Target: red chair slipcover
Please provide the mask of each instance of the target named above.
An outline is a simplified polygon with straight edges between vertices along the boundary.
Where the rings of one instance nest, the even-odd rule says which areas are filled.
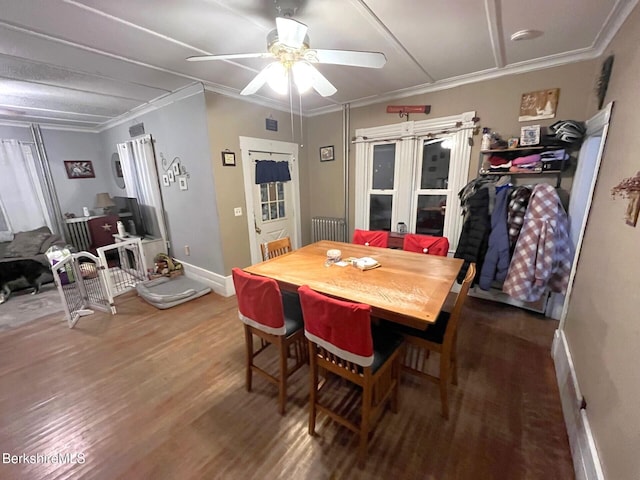
[[[388,246],[389,232],[385,231],[374,231],[354,229],[353,243],[355,244],[378,247],[387,248]]]
[[[316,292],[307,286],[301,286],[298,290],[304,318],[305,336],[313,342],[344,359],[365,367],[372,365],[374,357],[373,342],[371,330],[370,315],[371,309],[369,305],[343,301],[331,298]]]
[[[232,268],[232,275],[237,297],[240,320],[248,325],[273,335],[285,335],[286,331],[285,327],[283,307],[280,289],[276,281],[269,278],[251,275],[238,268]]]
[[[447,256],[449,247],[449,243],[447,237],[439,237],[415,234],[405,234],[403,242],[403,250],[441,256]]]
[[[117,223],[119,220],[119,215],[107,215],[96,218],[93,218],[87,221],[87,225],[91,239],[90,251],[94,252],[97,248],[113,244],[114,243],[114,239],[113,235],[118,233],[117,228]]]

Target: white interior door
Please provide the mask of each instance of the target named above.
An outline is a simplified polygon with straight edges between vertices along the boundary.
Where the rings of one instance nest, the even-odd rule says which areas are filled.
[[[275,182],[255,184],[255,168],[252,168],[253,200],[255,226],[254,230],[257,243],[261,244],[289,236],[292,237],[295,226],[293,199],[293,187],[292,182]],[[256,160],[263,160],[286,161],[291,165],[291,155],[274,153],[272,154],[252,153],[252,159],[255,155]]]
[[[294,143],[269,140],[250,137],[240,137],[245,192],[246,210],[252,263],[259,263],[262,259],[259,244],[286,236],[290,237],[293,249],[299,248],[301,240],[300,203],[298,161],[298,145]],[[260,185],[255,184],[255,167],[258,160],[288,161],[292,181],[286,182],[276,182]]]

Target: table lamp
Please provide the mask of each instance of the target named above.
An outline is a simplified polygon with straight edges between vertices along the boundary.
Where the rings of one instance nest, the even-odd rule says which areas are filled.
[[[116,206],[109,194],[110,193],[98,193],[96,196],[96,208],[103,208],[103,214],[108,215],[110,208]]]

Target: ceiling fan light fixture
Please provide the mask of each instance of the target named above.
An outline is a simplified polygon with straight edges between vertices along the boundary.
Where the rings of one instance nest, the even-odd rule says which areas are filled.
[[[306,92],[312,87],[313,77],[313,71],[311,66],[306,62],[300,62],[300,61],[293,64],[292,69],[293,74],[293,78],[299,93],[301,94]]]
[[[277,93],[283,95],[287,93],[288,89],[288,74],[287,70],[281,62],[277,61],[272,63],[269,67],[267,81],[268,85]]]

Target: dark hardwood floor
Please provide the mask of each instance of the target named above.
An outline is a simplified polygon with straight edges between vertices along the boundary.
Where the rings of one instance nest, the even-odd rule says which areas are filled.
[[[450,421],[441,418],[438,387],[407,375],[402,378],[399,414],[385,413],[373,435],[365,469],[356,468],[356,435],[319,415],[315,438],[307,434],[308,368],[301,369],[291,377],[286,416],[277,414],[277,389],[256,376],[252,393],[245,392],[243,330],[237,316],[235,297],[225,299],[213,294],[165,311],[158,310],[131,294],[117,298],[118,315],[98,314],[81,318],[73,331],[55,315],[0,334],[0,453],[15,455],[83,453],[85,463],[0,464],[1,479],[280,479],[518,479],[570,479],[574,476],[550,351],[551,339],[557,323],[509,306],[468,298],[458,336],[459,385],[450,389]]]

